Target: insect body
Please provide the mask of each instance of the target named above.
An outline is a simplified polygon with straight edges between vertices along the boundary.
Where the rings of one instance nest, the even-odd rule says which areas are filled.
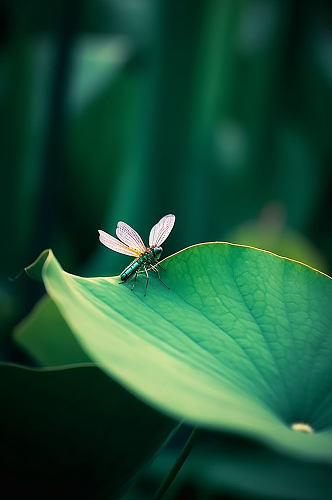
[[[160,278],[158,267],[162,251],[161,245],[166,239],[170,233],[175,223],[175,216],[171,214],[165,216],[152,228],[149,238],[149,248],[146,247],[137,232],[124,222],[120,221],[117,226],[116,233],[119,239],[115,238],[102,230],[99,230],[99,238],[102,243],[109,248],[119,253],[136,257],[134,261],[126,267],[120,276],[122,282],[125,282],[133,276],[134,280],[132,287],[133,291],[138,273],[145,272],[146,278],[146,282],[145,295],[148,284],[149,278],[148,270],[152,270],[157,273],[159,280],[168,288],[166,284]]]
[[[126,281],[132,276],[136,273],[140,271],[141,268],[148,267],[154,267],[161,255],[162,249],[161,247],[156,247],[151,249],[147,249],[145,253],[140,257],[136,259],[121,273],[120,277],[122,281]]]

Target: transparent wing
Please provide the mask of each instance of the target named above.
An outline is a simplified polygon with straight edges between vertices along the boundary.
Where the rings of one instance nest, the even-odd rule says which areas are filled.
[[[161,219],[151,230],[149,238],[149,246],[160,246],[166,239],[169,235],[174,225],[175,221],[175,216],[172,214],[168,214]]]
[[[102,231],[103,230],[98,230],[99,234],[99,239],[102,244],[116,252],[123,254],[132,256],[137,257],[141,254],[140,253],[133,249],[125,245],[117,239],[112,236],[106,232]]]
[[[116,234],[121,241],[127,245],[140,253],[143,253],[147,250],[141,238],[138,233],[127,224],[121,221],[117,225]]]

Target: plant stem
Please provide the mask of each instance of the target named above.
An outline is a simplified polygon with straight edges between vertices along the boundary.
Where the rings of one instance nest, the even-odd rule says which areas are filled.
[[[192,431],[184,446],[182,451],[166,478],[159,488],[155,495],[153,500],[158,500],[162,499],[164,495],[172,483],[184,463],[192,448],[198,433],[198,429],[195,427]]]

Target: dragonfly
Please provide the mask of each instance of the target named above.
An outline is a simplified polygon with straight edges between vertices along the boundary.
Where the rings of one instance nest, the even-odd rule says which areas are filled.
[[[158,265],[161,267],[159,261],[163,250],[161,244],[166,240],[173,228],[175,221],[175,217],[172,213],[161,218],[159,222],[151,229],[149,237],[149,246],[146,247],[142,239],[138,233],[125,222],[119,221],[116,230],[116,234],[119,239],[114,237],[102,230],[98,230],[100,242],[108,248],[119,253],[135,257],[135,259],[124,269],[120,275],[121,283],[125,282],[134,276],[131,290],[133,290],[139,273],[145,273],[146,277],[145,296],[147,290],[149,279],[149,275],[148,271],[153,270],[165,287],[170,288],[161,280]]]

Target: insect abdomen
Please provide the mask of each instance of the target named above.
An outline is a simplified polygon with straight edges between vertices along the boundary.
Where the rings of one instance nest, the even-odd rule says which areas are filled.
[[[137,271],[140,266],[140,264],[138,260],[131,264],[121,273],[120,278],[122,281],[126,281],[127,280]]]

